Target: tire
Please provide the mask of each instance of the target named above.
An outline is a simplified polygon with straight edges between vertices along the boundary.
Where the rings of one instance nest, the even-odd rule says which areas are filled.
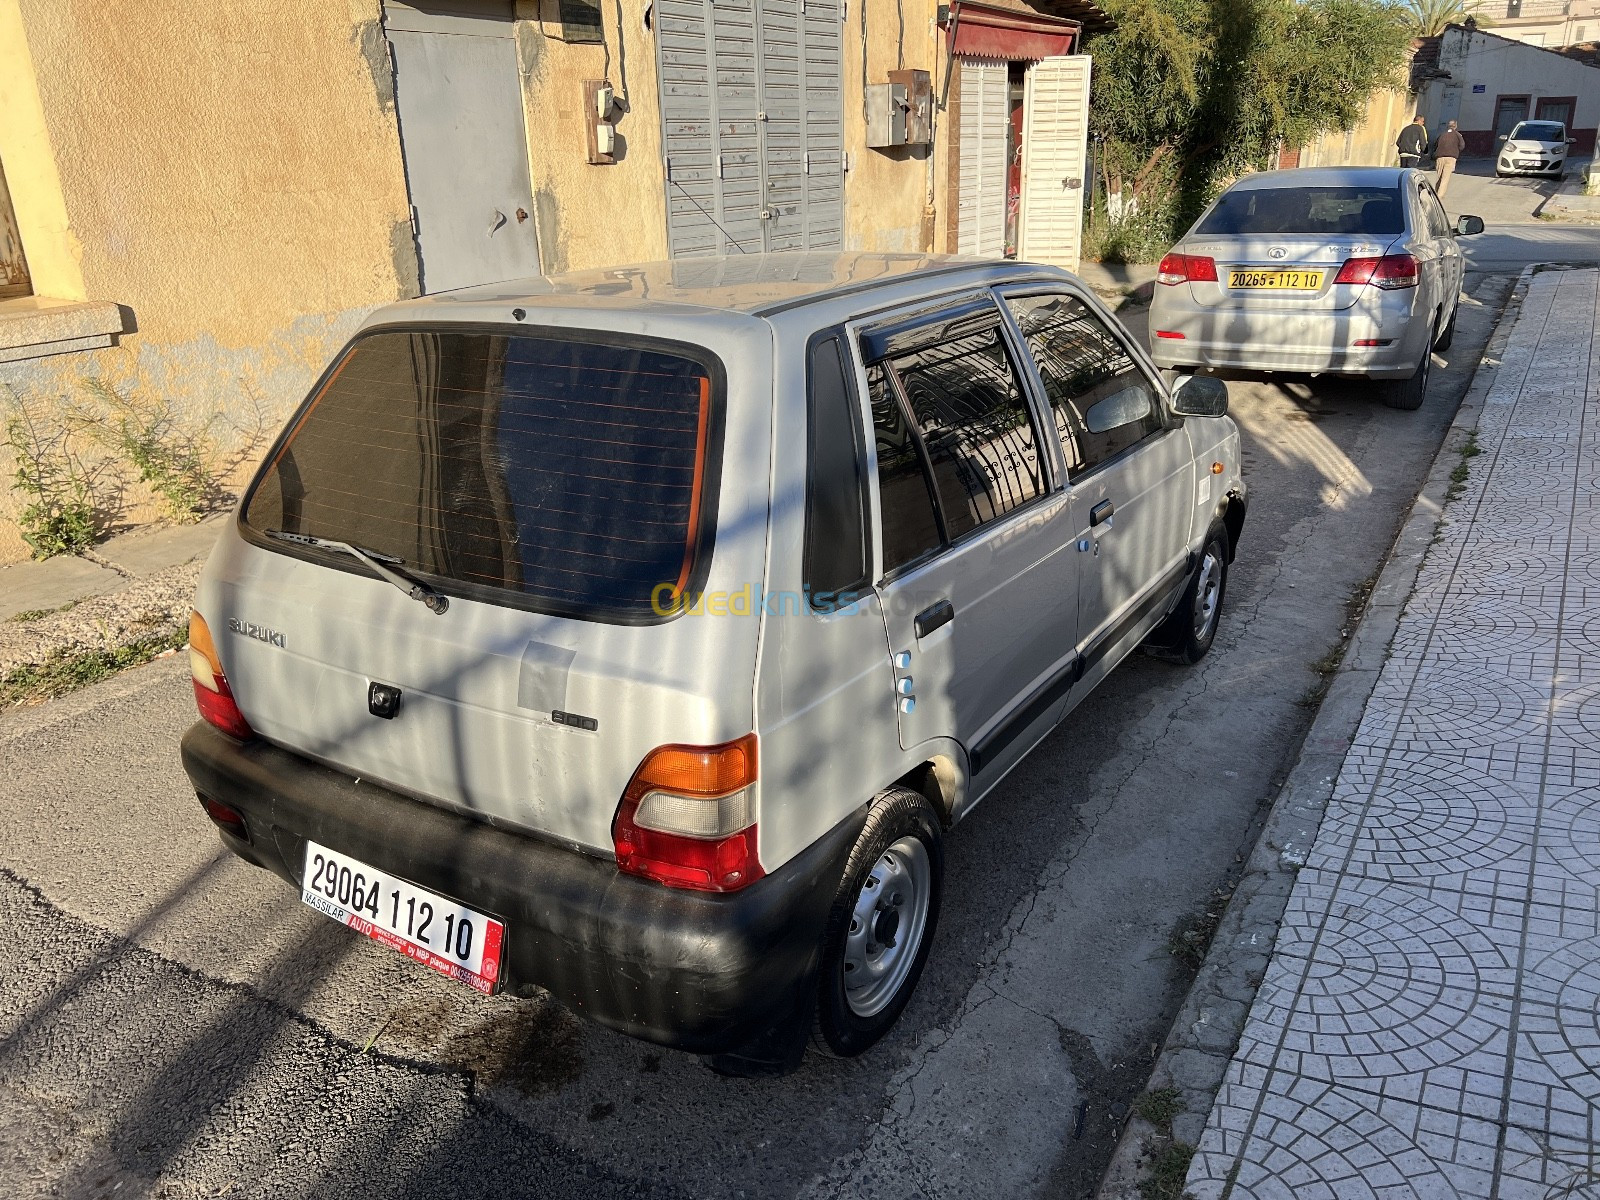
[[[1383,402],[1389,407],[1398,410],[1413,411],[1421,407],[1426,397],[1427,384],[1431,375],[1433,347],[1436,342],[1438,332],[1436,324],[1426,344],[1427,348],[1412,376],[1406,379],[1387,382],[1382,391]]]
[[[1151,635],[1146,648],[1156,656],[1189,665],[1199,662],[1211,648],[1218,628],[1226,590],[1229,554],[1229,541],[1226,529],[1219,524],[1211,530],[1201,551],[1200,561],[1174,610]]]
[[[1439,352],[1447,351],[1452,343],[1456,325],[1456,320],[1459,313],[1459,300],[1452,310],[1450,319],[1443,329],[1433,347],[1434,351]]]
[[[926,962],[940,909],[944,863],[939,818],[925,797],[909,788],[894,786],[877,798],[851,854],[828,918],[822,942],[813,1040],[819,1047],[840,1057],[853,1057],[868,1049],[888,1032],[909,1002]]]

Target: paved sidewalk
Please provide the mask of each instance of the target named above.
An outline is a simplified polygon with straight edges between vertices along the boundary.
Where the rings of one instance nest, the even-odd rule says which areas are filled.
[[[1271,962],[1188,1176],[1195,1198],[1600,1197],[1600,533],[1600,271],[1535,274],[1479,421],[1482,452],[1426,561],[1306,864],[1296,881]]]

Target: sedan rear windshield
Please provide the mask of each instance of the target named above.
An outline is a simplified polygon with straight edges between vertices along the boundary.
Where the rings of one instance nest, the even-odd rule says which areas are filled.
[[[1326,187],[1242,188],[1225,193],[1194,230],[1199,235],[1397,235],[1404,231],[1403,206],[1399,189],[1380,186],[1330,186]]]
[[[1565,142],[1566,134],[1564,125],[1552,122],[1525,122],[1515,127],[1510,140],[1524,140],[1546,142]]]
[[[661,611],[660,584],[681,593],[701,567],[709,540],[717,440],[711,360],[685,348],[484,332],[412,330],[373,332],[349,347],[253,486],[243,513],[246,527],[263,536],[278,531],[349,543],[452,591],[539,610],[640,622]]]

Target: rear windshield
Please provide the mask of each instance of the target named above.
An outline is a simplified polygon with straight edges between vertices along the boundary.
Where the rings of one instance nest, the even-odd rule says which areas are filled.
[[[663,584],[675,595],[689,584],[709,543],[715,450],[712,371],[701,361],[670,349],[496,333],[437,331],[381,331],[359,338],[346,353],[252,489],[243,514],[247,527],[262,535],[278,530],[344,542],[400,560],[403,569],[465,595],[489,589],[496,601],[547,611],[640,621],[662,613]]]
[[[1525,122],[1515,127],[1510,140],[1526,140],[1547,142],[1564,141],[1566,136],[1564,124],[1551,122]]]
[[[1379,186],[1334,186],[1283,188],[1245,188],[1226,192],[1193,232],[1208,235],[1354,234],[1395,235],[1404,232],[1403,209],[1399,189]]]

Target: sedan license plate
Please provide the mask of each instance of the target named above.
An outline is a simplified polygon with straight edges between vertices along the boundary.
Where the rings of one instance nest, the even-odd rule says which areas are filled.
[[[302,897],[304,903],[355,930],[485,994],[493,994],[500,976],[504,931],[503,923],[451,900],[313,842],[307,842]]]
[[[1285,269],[1263,270],[1251,270],[1231,269],[1228,278],[1228,288],[1236,289],[1314,291],[1321,288],[1325,275],[1324,270]]]

